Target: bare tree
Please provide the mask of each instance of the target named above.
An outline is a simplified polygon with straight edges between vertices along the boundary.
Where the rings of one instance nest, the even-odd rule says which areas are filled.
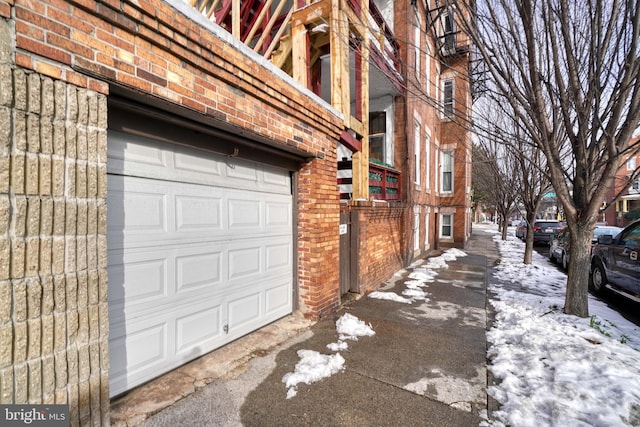
[[[539,149],[531,142],[523,128],[519,123],[515,114],[510,110],[510,106],[494,91],[486,91],[476,102],[474,106],[474,131],[479,141],[495,141],[504,147],[500,150],[509,160],[506,165],[513,171],[513,176],[509,181],[509,187],[517,196],[515,202],[524,208],[527,227],[523,260],[526,265],[532,263],[534,223],[538,209],[544,196],[550,192],[552,188],[548,178],[548,170],[545,157]],[[474,169],[483,164],[474,162]]]
[[[510,146],[500,143],[500,139],[489,134],[476,133],[477,143],[473,148],[474,162],[473,178],[478,180],[473,183],[484,197],[492,202],[498,215],[502,240],[506,240],[507,236],[508,219],[512,216],[517,207],[516,203],[519,197],[519,176],[517,153]]]
[[[449,7],[463,7],[457,15],[484,61],[496,92],[509,104],[530,140],[545,156],[552,185],[565,213],[571,239],[572,255],[569,267],[564,311],[569,314],[588,317],[588,291],[589,249],[594,226],[607,190],[611,188],[622,157],[639,148],[630,144],[630,139],[640,120],[639,38],[640,22],[637,0],[460,0],[449,2]],[[463,11],[468,6],[474,11],[472,19],[466,20]]]

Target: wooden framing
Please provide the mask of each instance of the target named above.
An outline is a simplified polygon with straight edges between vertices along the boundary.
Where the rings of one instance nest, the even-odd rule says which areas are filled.
[[[371,31],[368,24],[370,19],[369,0],[321,0],[308,4],[301,0],[297,2],[295,7],[283,14],[286,0],[243,0],[242,5],[240,0],[189,0],[190,4],[209,17],[215,17],[238,39],[251,46],[254,51],[273,61],[278,66],[288,72],[303,86],[313,90],[312,71],[314,65],[328,44],[330,53],[331,105],[343,114],[345,134],[351,135],[346,144],[353,152],[353,199],[369,199],[369,139],[368,135],[369,107],[369,72]],[[322,25],[328,26],[325,33],[311,33],[312,28]],[[379,44],[384,43],[380,39],[374,41]]]

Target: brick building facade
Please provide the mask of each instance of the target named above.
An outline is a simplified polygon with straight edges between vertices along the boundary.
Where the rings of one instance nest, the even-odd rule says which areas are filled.
[[[110,398],[150,379],[145,370],[164,372],[296,310],[313,320],[335,311],[345,291],[364,293],[375,288],[410,261],[442,245],[464,245],[469,232],[466,185],[471,176],[468,162],[468,136],[453,124],[443,126],[437,109],[420,98],[396,93],[379,110],[393,112],[388,121],[394,124],[392,165],[380,168],[401,178],[402,194],[396,201],[342,200],[337,185],[339,144],[345,141],[345,114],[180,0],[0,0],[0,403],[69,404],[72,425],[108,425]],[[441,95],[439,73],[433,37],[422,35],[420,83],[435,100]],[[350,215],[358,228],[350,249],[356,258],[346,267],[357,273],[356,282],[341,288],[341,212]],[[394,3],[397,38],[405,41],[413,38],[413,5]],[[444,147],[454,153],[451,174],[456,185],[441,192],[440,160]],[[456,105],[467,105],[468,88],[455,84]],[[406,64],[414,53],[411,42],[400,48]],[[272,281],[260,288],[250,287],[265,275]],[[464,55],[452,67],[462,73]],[[145,346],[156,352],[147,356],[139,350]],[[442,214],[453,222],[443,229]],[[197,329],[200,324],[212,324],[210,331]],[[428,2],[420,12],[423,17],[430,11]]]

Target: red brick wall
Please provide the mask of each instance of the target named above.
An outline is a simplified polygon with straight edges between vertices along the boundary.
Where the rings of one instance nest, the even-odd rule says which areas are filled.
[[[160,0],[16,0],[13,7],[15,19],[15,65],[46,76],[105,94],[109,93],[110,84],[115,83],[200,113],[218,118],[273,141],[274,145],[291,146],[318,157],[304,166],[300,174],[298,216],[300,302],[303,313],[312,318],[331,310],[338,305],[338,273],[337,269],[339,206],[336,184],[335,149],[341,127],[341,120],[290,82],[269,71],[251,56],[245,54],[213,32],[202,27]],[[10,16],[11,3],[1,1],[0,14]]]
[[[404,225],[406,207],[389,207],[385,205],[381,206],[377,202],[369,207],[354,207],[358,214],[359,244],[359,285],[361,294],[377,289],[397,271],[404,267],[405,251]]]

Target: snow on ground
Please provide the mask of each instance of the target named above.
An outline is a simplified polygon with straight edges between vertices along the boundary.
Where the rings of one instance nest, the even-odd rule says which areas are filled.
[[[294,397],[297,393],[297,384],[302,383],[311,384],[326,378],[343,370],[345,361],[343,357],[338,353],[328,355],[322,354],[316,351],[301,349],[297,353],[300,358],[294,369],[294,372],[285,374],[282,379],[288,389],[287,392],[287,399]],[[336,328],[339,335],[339,340],[335,343],[328,344],[326,347],[335,352],[349,349],[346,340],[357,341],[360,336],[372,336],[376,334],[371,327],[356,317],[348,313],[344,313],[336,322]]]
[[[489,289],[494,295],[491,302],[496,311],[495,323],[487,334],[489,364],[488,368],[497,380],[498,385],[488,387],[488,393],[500,403],[499,411],[493,411],[493,421],[484,420],[482,426],[619,426],[640,425],[640,329],[591,295],[589,301],[591,317],[586,319],[562,314],[567,277],[544,257],[534,252],[532,265],[523,265],[524,242],[517,240],[511,232],[507,241],[501,241],[499,235],[494,236],[501,256],[494,282],[489,284]]]
[[[368,297],[378,299],[389,300],[406,304],[410,304],[416,301],[428,301],[428,294],[424,289],[428,283],[433,282],[438,274],[435,270],[443,268],[448,268],[447,262],[455,261],[457,258],[467,256],[465,252],[455,248],[450,248],[437,257],[429,258],[426,264],[422,266],[414,268],[408,277],[410,280],[404,282],[406,288],[402,292],[402,296],[390,291],[375,291],[368,294]]]

